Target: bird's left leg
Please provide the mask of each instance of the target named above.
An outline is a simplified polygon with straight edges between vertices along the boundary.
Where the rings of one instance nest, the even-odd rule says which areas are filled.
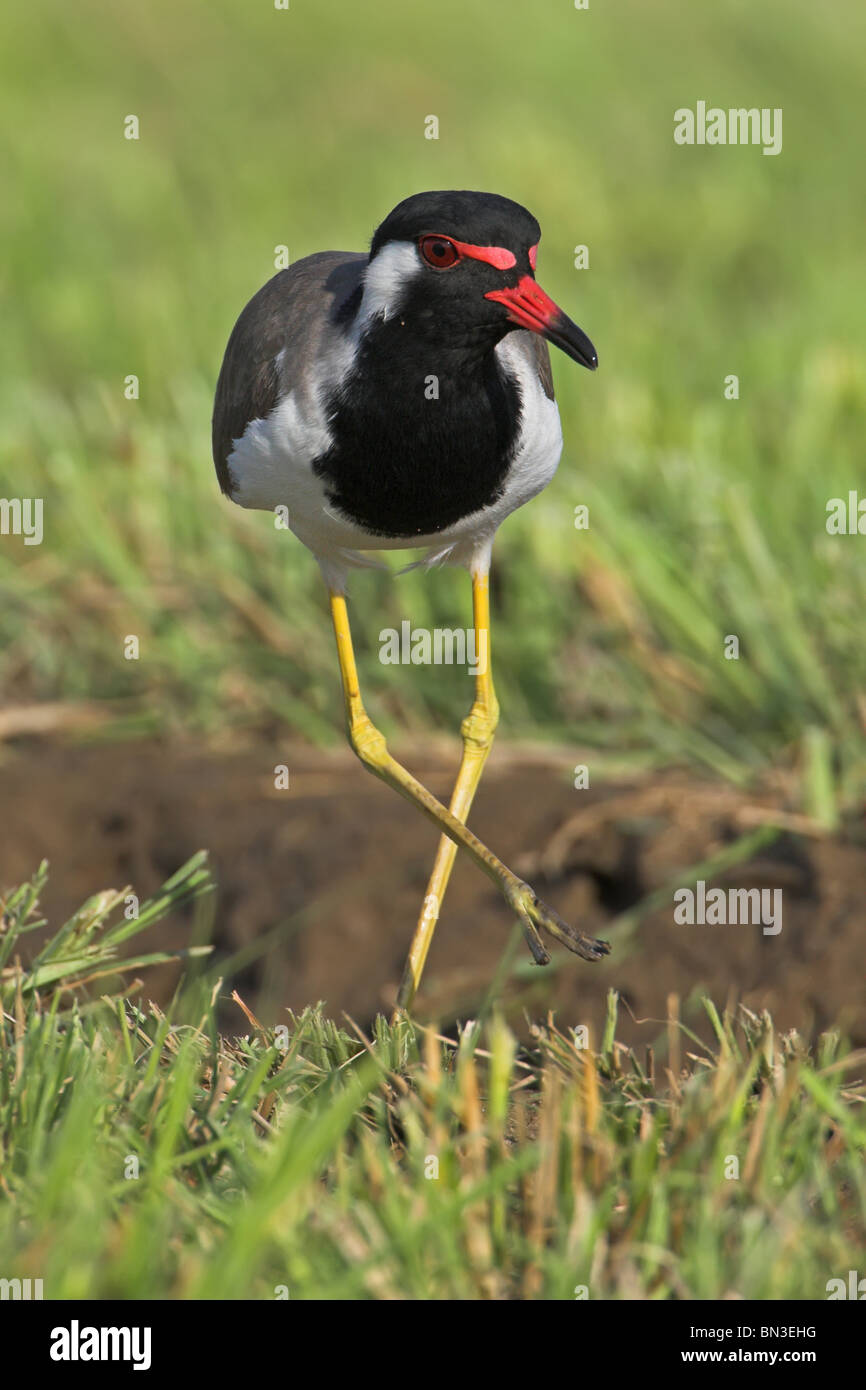
[[[499,707],[493,685],[490,652],[489,572],[486,563],[483,568],[472,572],[473,615],[475,636],[475,698],[470,711],[462,723],[463,755],[449,806],[452,815],[465,825],[492,744],[499,717]],[[418,987],[456,855],[458,845],[444,833],[440,839],[436,857],[397,995],[397,1011],[406,1010],[411,1006]]]
[[[348,732],[352,747],[366,767],[411,802],[456,843],[497,886],[521,922],[527,942],[537,963],[546,964],[550,960],[538,930],[543,929],[573,952],[593,962],[609,952],[607,943],[590,937],[567,924],[538,898],[534,891],[500,860],[455,816],[390,755],[383,735],[372,723],[364,708],[361,698],[344,594],[331,590],[330,601],[346,708]]]

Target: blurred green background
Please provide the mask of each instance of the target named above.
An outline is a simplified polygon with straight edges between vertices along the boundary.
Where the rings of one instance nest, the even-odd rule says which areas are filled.
[[[292,0],[288,11],[231,0],[131,5],[85,0],[7,9],[0,53],[2,129],[2,333],[0,337],[0,496],[43,496],[46,538],[39,548],[0,537],[0,681],[4,703],[104,700],[114,733],[280,727],[317,742],[340,738],[342,711],[321,579],[312,557],[265,514],[243,513],[219,496],[208,449],[212,392],[227,337],[241,306],[274,271],[274,247],[287,243],[293,260],[320,248],[360,249],[395,202],[420,189],[463,187],[497,191],[527,204],[543,225],[538,279],[595,340],[602,366],[595,378],[553,353],[566,446],[552,487],[504,527],[496,551],[494,639],[504,734],[568,740],[617,765],[689,760],[743,780],[771,762],[789,762],[838,806],[859,796],[863,780],[864,538],[826,534],[826,500],[862,486],[866,377],[862,60],[866,12],[853,0],[821,8],[805,0],[725,0],[701,8],[667,0],[519,3]],[[469,621],[468,581],[460,571],[353,577],[355,635],[371,710],[389,732],[458,731],[470,684],[455,670],[381,667],[378,631],[401,622],[456,626]],[[775,159],[755,147],[678,147],[673,140],[673,111],[703,99],[711,105],[784,108],[784,149]],[[125,634],[141,636],[141,660],[123,660]],[[574,506],[589,505],[590,530],[574,530]],[[740,661],[724,659],[725,635],[740,637]],[[140,140],[123,138],[126,115],[139,116]],[[124,378],[140,377],[140,400],[124,399]],[[724,399],[727,374],[740,377],[740,400]],[[577,243],[589,245],[590,268],[573,267]],[[439,140],[423,138],[427,115],[439,117]]]

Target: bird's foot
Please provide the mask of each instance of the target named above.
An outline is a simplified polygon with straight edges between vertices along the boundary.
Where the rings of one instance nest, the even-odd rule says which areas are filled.
[[[506,897],[519,918],[536,964],[544,965],[549,963],[550,957],[540,936],[539,928],[567,947],[570,951],[589,961],[597,961],[610,952],[610,946],[606,941],[590,937],[567,924],[556,912],[541,901],[529,885],[517,880],[513,888],[506,889]]]

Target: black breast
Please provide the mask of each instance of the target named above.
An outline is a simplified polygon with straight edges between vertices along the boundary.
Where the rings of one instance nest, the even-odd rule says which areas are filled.
[[[332,446],[312,466],[324,483],[331,503],[373,536],[406,537],[438,533],[500,497],[519,433],[521,396],[516,381],[502,370],[492,349],[477,357],[452,349],[435,353],[408,339],[396,319],[376,330],[374,347],[367,338],[349,379],[327,404]]]

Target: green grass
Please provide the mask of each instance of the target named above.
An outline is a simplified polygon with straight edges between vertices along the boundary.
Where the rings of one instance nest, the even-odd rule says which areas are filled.
[[[117,992],[120,971],[136,969],[145,958],[119,962],[118,945],[209,888],[199,855],[131,922],[114,893],[93,899],[47,943],[29,970],[17,964],[22,935],[37,925],[41,875],[6,898],[0,980],[0,1270],[5,1278],[42,1279],[45,1298],[438,1299],[700,1298],[824,1299],[828,1280],[857,1267],[866,1231],[864,1053],[853,1054],[834,1032],[821,1035],[813,1046],[743,1008],[721,1015],[705,1000],[714,1043],[707,1048],[671,1008],[666,1035],[637,1053],[616,1042],[617,998],[611,993],[603,1037],[589,1040],[549,1019],[522,1050],[500,1016],[465,1025],[452,1042],[429,1030],[377,1020],[371,1039],[327,1019],[319,1007],[264,1027],[242,1006],[253,1031],[241,1038],[219,1036],[214,1013],[222,983],[201,975],[178,994],[168,1012]]]
[[[864,757],[859,696],[865,680],[863,538],[826,535],[825,502],[858,486],[866,411],[866,268],[861,252],[866,203],[861,167],[863,8],[848,0],[826,13],[805,0],[727,1],[705,8],[631,0],[578,13],[566,3],[535,6],[440,0],[435,19],[406,5],[294,0],[288,13],[219,0],[128,7],[88,0],[74,9],[44,2],[15,15],[0,54],[4,332],[0,337],[0,495],[44,497],[47,535],[41,548],[0,540],[0,682],[8,701],[97,700],[119,732],[274,724],[319,742],[339,735],[340,707],[320,580],[312,558],[266,516],[243,514],[219,498],[209,458],[210,395],[234,316],[273,269],[273,247],[287,243],[293,259],[323,246],[360,247],[397,199],[423,187],[483,187],[508,193],[532,207],[545,228],[538,277],[597,341],[602,369],[592,378],[561,358],[554,364],[567,441],[562,467],[550,491],[505,526],[497,550],[495,650],[505,732],[568,739],[611,761],[690,761],[740,779],[780,759],[802,768],[804,804],[832,816],[863,793]],[[445,571],[430,577],[359,574],[352,589],[361,668],[374,712],[390,730],[456,729],[468,697],[454,671],[385,669],[377,662],[378,630],[401,621],[452,627],[469,613],[465,577]],[[698,101],[784,108],[784,152],[774,159],[753,148],[680,148],[673,143],[673,110]],[[572,269],[574,244],[590,245],[590,270]],[[140,635],[141,660],[123,660],[125,634]],[[142,122],[138,143],[121,138],[128,113]],[[588,533],[571,523],[578,502],[591,507]],[[140,400],[123,399],[126,374],[140,376]],[[724,660],[725,635],[740,637],[740,661]],[[440,140],[423,139],[424,116],[439,116]],[[740,400],[724,400],[723,379],[740,376]]]

